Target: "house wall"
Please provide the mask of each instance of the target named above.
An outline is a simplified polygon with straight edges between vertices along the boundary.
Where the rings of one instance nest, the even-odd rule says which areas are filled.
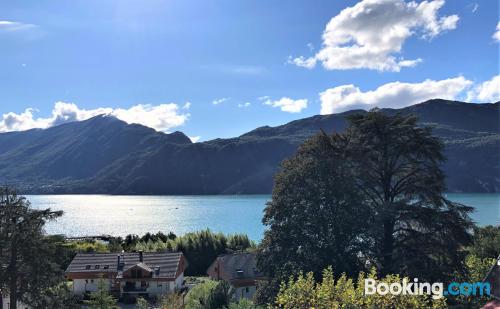
[[[174,283],[173,289],[178,290],[182,288],[184,280],[184,273],[182,272],[176,279]]]
[[[242,298],[251,299],[249,300],[253,299],[254,296],[256,291],[256,286],[248,286],[244,287],[234,287],[235,291],[234,297],[238,300]]]
[[[86,291],[91,292],[96,292],[98,289],[98,284],[100,279],[73,279],[73,293],[77,295],[80,295],[85,293]],[[111,282],[111,280],[107,279],[109,280],[104,280],[107,289],[110,290]]]
[[[166,294],[182,288],[182,286],[184,279],[184,275],[182,272],[176,279],[175,281],[167,281],[145,280],[141,280],[135,281],[135,287],[140,288],[141,286],[141,281],[145,281],[149,283],[149,285],[146,291],[151,296],[165,295]],[[123,293],[123,288],[127,282],[125,278],[121,283],[121,290]]]

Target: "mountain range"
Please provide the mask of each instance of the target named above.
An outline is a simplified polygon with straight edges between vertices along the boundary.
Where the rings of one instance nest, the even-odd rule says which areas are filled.
[[[46,129],[38,129],[0,134],[0,184],[15,186],[23,193],[163,194],[244,194],[271,193],[273,178],[282,160],[292,155],[301,143],[322,129],[326,132],[340,132],[347,126],[346,115],[366,112],[362,110],[353,110],[344,113],[315,116],[298,120],[276,127],[260,127],[238,137],[194,143],[181,132],[165,133],[137,124],[129,124],[110,116],[100,115],[84,121],[66,123]],[[436,99],[400,109],[381,109],[386,114],[400,113],[417,115],[420,124],[433,127],[433,133],[444,140],[447,160],[443,165],[449,192],[500,192],[500,103],[476,104]]]

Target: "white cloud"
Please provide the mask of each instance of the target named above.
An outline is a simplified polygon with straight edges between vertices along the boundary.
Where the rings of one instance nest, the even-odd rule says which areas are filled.
[[[32,24],[17,22],[10,21],[0,20],[0,31],[12,32],[19,31],[28,30],[32,29],[37,28],[37,26],[33,24]]]
[[[244,102],[246,103],[241,104],[243,103],[239,103],[238,106],[240,108],[246,108],[252,105],[251,104],[250,102]]]
[[[495,102],[500,101],[500,75],[496,75],[490,80],[484,82],[478,85],[473,89],[467,93],[467,101],[490,102]]]
[[[496,31],[493,35],[492,38],[499,42],[500,42],[500,23],[499,21],[496,27]]]
[[[214,105],[217,105],[227,101],[230,99],[228,98],[219,98],[221,99],[216,99],[212,101],[213,106]]]
[[[341,112],[354,109],[370,109],[374,107],[387,108],[399,108],[411,105],[435,98],[450,99],[454,99],[465,90],[472,85],[472,82],[460,76],[458,77],[435,81],[428,79],[420,83],[411,83],[393,82],[385,84],[374,90],[364,92],[354,85],[344,85],[328,89],[320,94],[321,106],[321,114],[328,114]]]
[[[26,109],[23,113],[18,114],[11,112],[3,115],[0,121],[0,132],[17,131],[35,128],[46,128],[67,122],[84,120],[101,114],[105,114],[114,116],[128,123],[135,123],[144,125],[160,131],[166,131],[174,127],[180,126],[186,122],[190,115],[188,113],[184,114],[179,113],[179,109],[177,104],[172,103],[156,105],[140,104],[127,109],[119,108],[100,108],[88,110],[84,109],[80,109],[75,103],[56,102],[54,106],[51,116],[46,118],[34,118],[35,109],[31,108]]]
[[[198,142],[200,140],[201,136],[188,136],[190,140],[194,143]]]
[[[445,31],[455,29],[459,19],[457,15],[438,17],[438,10],[445,4],[445,0],[437,0],[423,1],[419,3],[400,0],[364,0],[351,7],[346,8],[330,20],[323,33],[323,46],[314,56],[307,58],[303,56],[293,58],[289,58],[289,62],[301,67],[312,68],[319,62],[327,69],[332,70],[359,69],[370,69],[382,71],[398,71],[403,67],[413,67],[423,59],[405,59],[396,56],[401,53],[404,42],[412,36],[417,35],[425,39],[431,39]]]
[[[191,102],[186,102],[183,106],[182,108],[187,110],[190,109],[191,105],[192,105]]]
[[[308,101],[307,99],[300,99],[296,100],[286,97],[282,97],[282,98],[278,100],[274,100],[268,99],[264,102],[265,105],[269,105],[273,107],[279,107],[282,111],[292,113],[298,113],[300,112],[307,107]]]
[[[472,6],[472,13],[474,13],[478,10],[479,6],[479,4],[477,3],[473,3],[471,4]]]

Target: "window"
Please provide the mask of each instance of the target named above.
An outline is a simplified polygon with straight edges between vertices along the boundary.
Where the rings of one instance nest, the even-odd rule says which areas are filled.
[[[86,265],[85,269],[86,268],[88,271],[91,267],[91,265]]]
[[[100,267],[100,265],[95,265],[95,269],[99,269]]]
[[[104,268],[105,269],[109,269],[109,265],[104,265],[103,269]]]
[[[245,293],[249,294],[247,293],[249,293],[249,289],[247,286],[245,289]]]
[[[95,280],[91,279],[91,283],[94,283],[94,281]]]

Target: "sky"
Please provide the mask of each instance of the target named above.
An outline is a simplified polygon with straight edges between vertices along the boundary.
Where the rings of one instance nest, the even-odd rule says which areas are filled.
[[[499,2],[490,0],[446,0],[409,1],[403,0],[326,1],[186,0],[31,0],[0,1],[0,132],[45,128],[69,121],[82,120],[103,113],[110,114],[130,123],[139,123],[166,132],[181,131],[196,141],[238,136],[259,126],[274,126],[313,115],[335,113],[357,108],[389,107],[400,108],[434,98],[454,99],[475,103],[500,101],[499,48],[500,41]]]

